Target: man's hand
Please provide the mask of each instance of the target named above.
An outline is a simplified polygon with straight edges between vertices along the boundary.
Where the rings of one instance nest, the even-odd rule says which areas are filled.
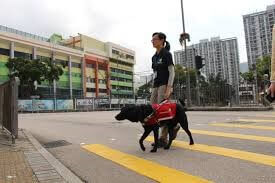
[[[172,86],[167,86],[166,91],[164,97],[164,99],[168,99],[170,97],[172,90]]]
[[[268,91],[271,93],[271,97],[274,97],[275,95],[275,82],[271,82],[271,84],[269,88],[268,87]]]

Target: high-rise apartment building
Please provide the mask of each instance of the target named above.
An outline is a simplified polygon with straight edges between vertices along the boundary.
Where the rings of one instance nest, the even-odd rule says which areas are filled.
[[[208,79],[211,74],[218,75],[216,74],[220,73],[223,79],[226,79],[228,83],[234,86],[238,86],[239,78],[239,54],[238,47],[237,38],[220,39],[219,37],[214,37],[209,40],[207,39],[202,40],[197,44],[192,45],[187,48],[188,52],[187,54],[188,64],[189,68],[195,68],[195,55],[199,55],[203,57],[205,65],[201,70],[201,71]],[[180,64],[186,67],[187,65],[185,59],[184,51],[179,50],[174,52],[174,59],[176,64]]]
[[[275,22],[275,5],[270,5],[272,6],[267,6],[266,10],[264,11],[243,15],[243,20],[245,36],[247,54],[248,64],[249,68],[252,68],[252,64],[255,64],[257,59],[259,59],[265,56],[271,55],[272,43],[272,29],[273,25]]]

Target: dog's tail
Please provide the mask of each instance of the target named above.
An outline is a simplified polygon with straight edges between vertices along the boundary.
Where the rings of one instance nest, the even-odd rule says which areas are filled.
[[[183,99],[179,99],[181,105],[184,107],[185,111],[187,111],[188,110],[185,105],[185,103]]]

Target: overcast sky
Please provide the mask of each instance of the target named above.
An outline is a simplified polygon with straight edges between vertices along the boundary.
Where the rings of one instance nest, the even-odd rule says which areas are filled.
[[[54,33],[59,33],[65,38],[71,35],[76,35],[80,33],[93,37],[102,41],[109,41],[119,44],[135,51],[136,53],[136,62],[135,71],[139,73],[145,71],[151,71],[151,57],[155,51],[152,46],[151,41],[151,36],[153,32],[161,31],[167,35],[167,39],[171,44],[171,51],[179,50],[181,47],[178,41],[179,35],[182,31],[181,7],[180,0],[5,0],[1,0],[0,24],[27,32],[47,37]],[[186,31],[190,33],[191,37],[191,42],[187,45],[198,43],[199,40],[218,36],[222,39],[227,38],[234,37],[238,38],[240,56],[240,62],[247,62],[244,33],[242,14],[243,15],[259,11],[266,10],[266,6],[275,3],[275,0],[183,0],[185,17]]]

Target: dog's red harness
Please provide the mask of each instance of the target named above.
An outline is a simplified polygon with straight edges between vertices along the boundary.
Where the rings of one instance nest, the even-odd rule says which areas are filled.
[[[154,112],[150,115],[144,119],[144,125],[153,125],[159,122],[164,120],[168,120],[174,118],[176,114],[176,103],[171,103],[170,101],[166,100],[159,104],[152,104],[152,108],[154,109]]]

